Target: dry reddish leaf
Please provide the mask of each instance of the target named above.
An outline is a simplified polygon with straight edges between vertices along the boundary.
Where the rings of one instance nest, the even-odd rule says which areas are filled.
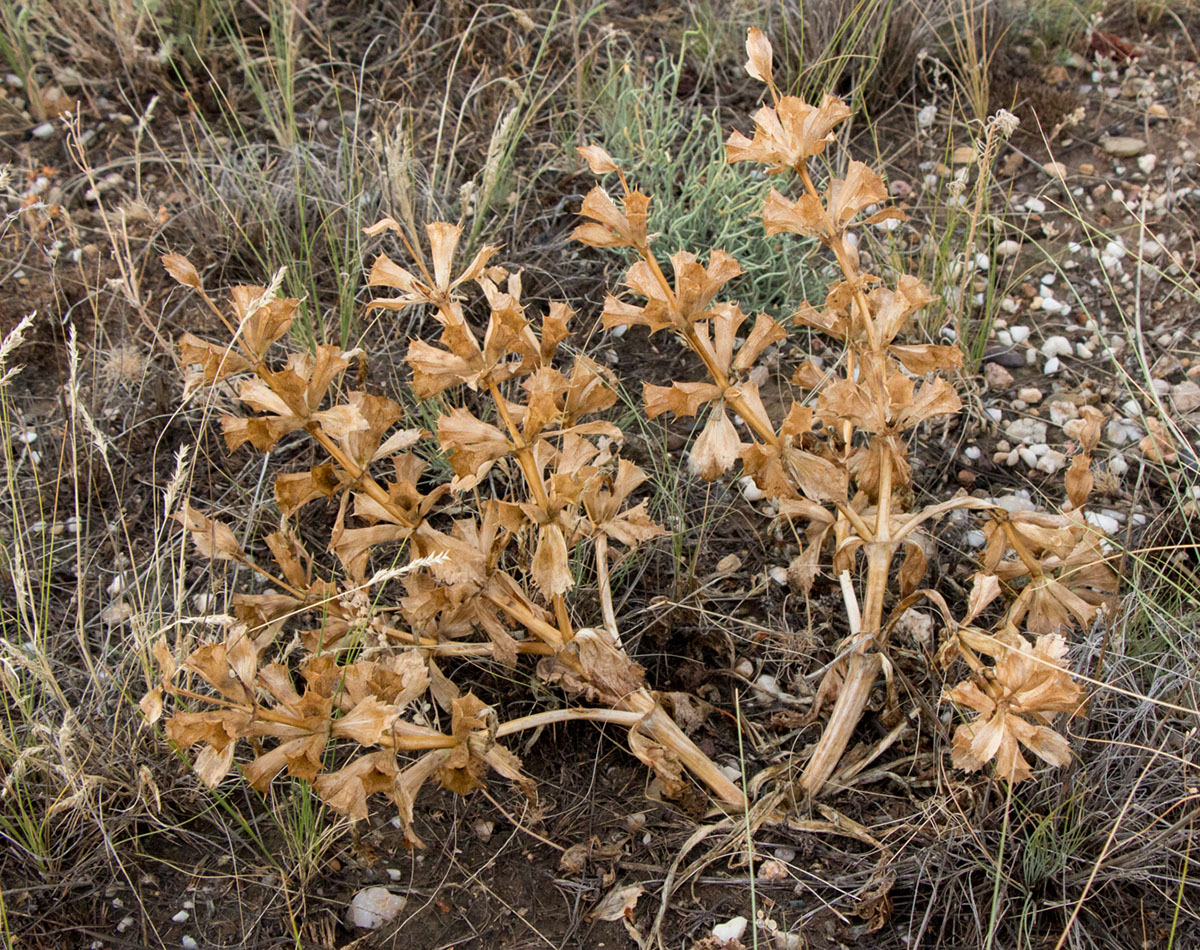
[[[1033,645],[1017,634],[1001,643],[997,640],[999,655],[992,676],[979,685],[969,680],[946,692],[946,698],[975,710],[977,717],[955,729],[952,759],[954,766],[967,771],[978,770],[995,757],[997,775],[1013,784],[1033,776],[1029,764],[1020,751],[1023,746],[1051,765],[1062,766],[1070,762],[1070,748],[1065,739],[1048,726],[1059,712],[1076,713],[1083,699],[1083,689],[1072,680],[1065,668],[1066,643],[1058,636],[1040,636]]]
[[[773,86],[772,67],[772,46],[765,34],[759,28],[750,28],[747,35],[746,46],[748,58],[745,68],[747,73],[753,78],[769,86]]]
[[[590,144],[576,149],[579,155],[584,158],[593,174],[600,175],[618,171],[618,167],[607,151],[598,145]]]
[[[728,417],[723,403],[717,403],[711,411],[706,425],[690,449],[688,459],[689,471],[711,482],[722,476],[738,458],[745,447]]]
[[[851,115],[851,111],[842,101],[826,94],[819,107],[811,106],[796,97],[785,96],[780,99],[777,109],[763,107],[754,113],[755,133],[752,141],[736,130],[726,143],[727,162],[754,161],[768,165],[770,173],[777,174],[800,166],[808,158],[822,153],[829,142],[833,141],[832,129]]]
[[[195,547],[198,553],[211,560],[232,560],[245,561],[246,557],[231,528],[223,523],[210,519],[192,506],[190,502],[185,500],[180,511],[173,516],[191,535]]]
[[[186,257],[175,252],[161,256],[160,260],[167,272],[179,283],[194,289],[202,289],[202,283],[198,272]]]
[[[179,339],[180,361],[182,365],[198,365],[202,368],[199,374],[190,374],[185,377],[185,392],[189,393],[200,385],[210,385],[251,369],[251,363],[229,347],[222,347],[200,339],[189,333],[185,333]]]

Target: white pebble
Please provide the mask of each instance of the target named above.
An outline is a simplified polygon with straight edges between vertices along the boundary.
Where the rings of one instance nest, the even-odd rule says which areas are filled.
[[[1029,338],[1030,330],[1027,326],[1014,326],[1010,328],[1010,334],[1015,344],[1023,343]]]
[[[1113,454],[1108,461],[1108,469],[1114,476],[1119,478],[1125,475],[1129,468],[1127,460],[1120,454]]]
[[[54,134],[55,128],[54,123],[46,122],[35,127],[31,133],[33,137],[43,139],[48,138]]]
[[[1119,531],[1120,525],[1117,519],[1103,513],[1089,510],[1084,512],[1084,517],[1087,522],[1107,534],[1112,535]]]
[[[1038,459],[1035,453],[1027,446],[1021,446],[1016,450],[1021,461],[1029,468],[1034,468],[1038,463]]]
[[[973,461],[978,460],[982,455],[980,448],[976,445],[970,445],[965,448],[963,453],[966,459]]]
[[[769,571],[769,576],[772,581],[781,586],[786,586],[788,582],[788,577],[787,568],[780,566],[773,566]]]
[[[999,408],[993,407],[989,407],[984,410],[986,415],[994,422],[1000,422],[1002,418],[1002,412]]]
[[[1056,335],[1048,338],[1044,341],[1040,349],[1041,354],[1047,358],[1068,355],[1072,352],[1072,346],[1069,340],[1064,336]]]
[[[1027,211],[1036,214],[1041,214],[1045,212],[1046,206],[1044,202],[1035,197],[1025,199],[1024,206]]]
[[[1067,462],[1067,457],[1062,453],[1055,450],[1048,450],[1037,460],[1036,469],[1050,475],[1054,475],[1064,467]]]
[[[181,939],[181,946],[186,950],[198,950],[198,945],[194,938],[189,935],[184,935]]]
[[[351,926],[366,929],[378,929],[394,919],[405,906],[407,898],[394,894],[384,886],[374,886],[358,891],[351,901],[347,919]]]
[[[1021,250],[1021,245],[1017,241],[1011,240],[1006,240],[999,243],[996,248],[996,255],[1002,258],[1008,258],[1017,254]]]
[[[1060,360],[1056,357],[1051,357],[1045,364],[1043,370],[1044,374],[1048,376],[1054,375],[1058,373],[1061,367]]]
[[[763,491],[755,484],[754,479],[750,476],[744,476],[739,480],[744,498],[749,502],[755,502],[761,500],[765,495]]]
[[[737,916],[723,923],[716,925],[712,928],[712,937],[722,945],[728,945],[739,941],[744,934],[748,923],[747,917]],[[925,108],[930,109],[936,108],[931,106]],[[929,121],[932,122],[932,116]],[[736,777],[740,778],[740,774]]]
[[[973,529],[967,532],[966,541],[969,547],[974,548],[981,548],[986,544],[987,540],[986,536],[982,530]]]
[[[1137,163],[1139,168],[1144,174],[1148,175],[1152,173],[1157,163],[1157,156],[1151,152],[1137,157]]]
[[[171,917],[172,921],[176,923],[185,923],[190,917],[188,910],[181,910]]]

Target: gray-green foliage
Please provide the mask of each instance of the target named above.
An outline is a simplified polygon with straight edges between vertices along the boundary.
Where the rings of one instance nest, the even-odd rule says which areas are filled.
[[[807,243],[765,236],[761,218],[762,203],[772,183],[760,170],[725,163],[724,141],[730,130],[721,128],[716,116],[678,97],[681,60],[664,57],[644,72],[631,63],[615,63],[593,81],[594,120],[589,139],[603,145],[624,169],[632,185],[652,196],[651,228],[662,235],[655,244],[661,255],[681,250],[702,254],[709,248],[721,248],[739,260],[747,272],[732,285],[732,294],[747,312],[765,311],[786,315],[817,286]]]

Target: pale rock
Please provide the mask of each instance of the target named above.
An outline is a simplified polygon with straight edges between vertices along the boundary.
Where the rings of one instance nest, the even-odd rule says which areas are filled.
[[[1089,360],[1093,358],[1094,354],[1092,349],[1087,344],[1080,342],[1075,345],[1075,352],[1077,357],[1084,360]]]
[[[997,407],[987,407],[984,411],[985,413],[991,421],[998,423],[1002,420],[1002,411]]]
[[[1054,475],[1066,465],[1068,460],[1066,455],[1056,450],[1049,450],[1039,458],[1036,465],[1037,470],[1044,472],[1049,475]]]
[[[1046,206],[1044,202],[1035,197],[1029,197],[1024,201],[1024,206],[1027,211],[1034,214],[1041,214],[1045,212]]]
[[[967,532],[966,541],[968,546],[976,549],[984,547],[987,541],[987,537],[982,530],[974,529]]]
[[[1048,358],[1059,356],[1071,355],[1073,348],[1067,337],[1059,335],[1055,335],[1046,339],[1043,343],[1040,349],[1041,354]]]
[[[981,449],[976,445],[970,445],[965,448],[963,453],[965,458],[970,461],[977,461],[981,456]]]
[[[1157,156],[1153,153],[1148,153],[1138,157],[1137,162],[1139,169],[1145,174],[1150,176],[1157,164]]]
[[[1115,477],[1120,478],[1124,476],[1127,472],[1129,467],[1128,463],[1124,456],[1120,454],[1113,454],[1108,461],[1108,469]]]
[[[54,123],[46,122],[35,127],[30,134],[35,138],[44,139],[48,138],[54,134],[55,130]]]
[[[1109,154],[1119,158],[1131,158],[1142,154],[1146,147],[1146,142],[1138,138],[1126,136],[1107,136],[1101,138],[1100,143],[1103,149]]]
[[[1056,426],[1063,427],[1068,421],[1079,418],[1079,409],[1072,403],[1065,400],[1055,400],[1049,404],[1048,408],[1051,421]]]
[[[1020,344],[1028,340],[1030,333],[1029,327],[1025,326],[1012,326],[1010,332],[1014,343]]]
[[[1152,386],[1158,396],[1162,397],[1171,392],[1171,385],[1166,379],[1152,379]]]
[[[1028,447],[1035,457],[1040,459],[1045,454],[1051,450],[1047,443],[1034,443]]]
[[[1067,166],[1060,162],[1048,162],[1043,166],[1043,170],[1051,177],[1060,180],[1064,180],[1067,174]]]
[[[721,946],[731,945],[740,942],[741,938],[745,933],[748,922],[747,918],[740,916],[736,916],[725,922],[714,926],[711,933],[714,940],[718,941]]]
[[[1006,329],[997,330],[996,338],[999,343],[1007,347],[1011,347],[1014,342],[1010,332]]]
[[[378,929],[395,919],[407,904],[407,898],[392,893],[386,886],[372,886],[359,891],[351,901],[347,919],[351,926],[363,929]]]
[[[996,248],[996,253],[998,257],[1006,259],[1016,255],[1021,250],[1021,244],[1014,240],[1006,240],[999,243]]]
[[[1056,375],[1061,370],[1061,364],[1058,357],[1053,357],[1047,360],[1043,368],[1044,374],[1048,376]]]
[[[984,365],[984,376],[989,388],[993,390],[1006,390],[1012,387],[1015,381],[1011,373],[1005,368],[997,363],[989,362]]]
[[[1033,443],[1046,442],[1047,428],[1046,422],[1031,418],[1022,418],[1014,421],[1007,426],[1005,432],[1006,436],[1015,442],[1028,444]]]
[[[1038,463],[1038,458],[1030,448],[1026,446],[1021,446],[1016,450],[1021,461],[1029,468],[1034,468]]]
[[[781,586],[787,586],[788,582],[788,573],[786,568],[782,566],[772,566],[768,573],[770,580]]]
[[[931,644],[934,638],[934,625],[932,617],[927,613],[909,607],[896,622],[896,628],[899,633],[909,635],[918,645],[927,646]]]
[[[1017,301],[1012,296],[1005,296],[1000,303],[1000,309],[1004,312],[1010,314],[1015,314],[1019,308]]]
[[[198,950],[198,945],[195,939],[189,935],[184,935],[181,939],[181,945],[184,950]]]
[[[1176,410],[1181,413],[1188,413],[1200,408],[1200,385],[1189,379],[1172,387],[1171,396]]]
[[[1084,511],[1084,517],[1087,522],[1100,530],[1107,535],[1115,535],[1120,529],[1120,525],[1117,519],[1105,513],[1089,510]]]
[[[1025,360],[1027,366],[1033,366],[1036,364],[1038,357],[1038,351],[1031,347],[1025,350]]]
[[[1038,404],[1043,398],[1043,394],[1041,390],[1035,387],[1023,387],[1018,390],[1018,398],[1028,404]]]
[[[765,495],[763,491],[755,484],[754,479],[750,476],[743,476],[739,481],[743,496],[748,502],[755,502],[761,500]]]

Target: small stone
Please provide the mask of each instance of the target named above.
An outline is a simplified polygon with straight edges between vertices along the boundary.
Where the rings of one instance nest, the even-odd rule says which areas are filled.
[[[1049,449],[1036,461],[1036,469],[1050,475],[1054,475],[1064,467],[1067,463],[1067,459],[1066,455],[1056,450]]]
[[[1076,356],[1083,360],[1089,360],[1093,358],[1093,350],[1086,344],[1081,342],[1076,344],[1075,348]]]
[[[1035,214],[1041,214],[1045,212],[1046,206],[1044,202],[1035,197],[1030,197],[1025,200],[1024,205],[1026,211]]]
[[[981,449],[976,445],[970,445],[965,448],[963,453],[966,459],[970,461],[977,461],[981,456]]]
[[[181,939],[181,946],[186,950],[198,950],[198,945],[195,939],[188,935],[184,935]]]
[[[1053,357],[1046,361],[1043,370],[1044,374],[1048,376],[1056,375],[1061,370],[1061,364],[1058,357]]]
[[[997,363],[989,362],[984,364],[984,374],[988,387],[993,390],[1006,390],[1011,388],[1015,381],[1011,373]]]
[[[1060,180],[1064,180],[1067,174],[1067,166],[1060,162],[1048,162],[1043,166],[1043,170],[1051,177]]]
[[[1138,157],[1137,162],[1139,168],[1145,175],[1150,175],[1156,166],[1157,160],[1157,156],[1153,153],[1148,153]]]
[[[1068,401],[1062,400],[1056,400],[1051,402],[1048,408],[1051,421],[1055,426],[1063,427],[1068,421],[1079,418],[1079,411],[1076,405]]]
[[[1111,136],[1101,138],[1100,143],[1102,147],[1109,154],[1119,158],[1131,158],[1142,154],[1146,148],[1146,144],[1144,140],[1138,138],[1125,136]]]
[[[1081,163],[1079,167],[1079,172],[1081,175],[1090,176],[1095,174],[1095,166],[1090,163]]]
[[[768,572],[770,580],[781,586],[787,586],[788,582],[788,573],[786,568],[782,566],[772,566]]]
[[[1120,529],[1120,524],[1116,518],[1104,513],[1089,510],[1084,512],[1084,518],[1090,524],[1108,535],[1115,535]]]
[[[981,548],[987,543],[987,538],[983,531],[976,529],[971,529],[966,536],[966,541],[969,547],[974,548]]]
[[[1028,404],[1037,404],[1042,400],[1043,394],[1040,389],[1031,386],[1029,387],[1023,387],[1018,390],[1018,398]]]
[[[1029,468],[1034,468],[1038,462],[1038,457],[1028,446],[1021,446],[1016,450],[1021,461]]]
[[[1028,418],[1022,418],[1014,421],[1007,426],[1005,432],[1008,438],[1018,443],[1037,443],[1046,442],[1047,432],[1047,425],[1044,421]]]
[[[1127,473],[1129,466],[1127,461],[1124,456],[1118,453],[1114,453],[1110,458],[1108,462],[1108,469],[1117,478],[1123,477]]]
[[[735,666],[734,670],[738,675],[748,679],[754,674],[754,663],[747,658],[741,658]]]
[[[189,919],[190,915],[187,910],[181,910],[171,917],[172,921],[176,923],[184,923]]]
[[[372,886],[359,891],[351,901],[347,919],[351,926],[366,929],[378,929],[391,921],[397,916],[407,903],[406,898],[392,893],[388,888],[381,886]]]
[[[1010,328],[1010,333],[1014,342],[1018,344],[1025,342],[1029,338],[1030,330],[1027,326],[1014,326]]]
[[[1040,349],[1042,355],[1049,358],[1068,355],[1073,352],[1073,348],[1070,342],[1065,336],[1057,335],[1048,338],[1044,341]]]
[[[996,248],[996,255],[1001,258],[1007,259],[1019,253],[1022,244],[1014,240],[1006,240],[999,243]]]
[[[1200,385],[1189,379],[1171,388],[1171,398],[1178,413],[1188,413],[1200,408]]]
[[[760,500],[765,496],[763,491],[755,484],[754,479],[750,476],[743,476],[739,481],[742,491],[743,497],[749,502],[755,502]]]
[[[46,122],[37,126],[31,131],[31,135],[36,138],[43,139],[49,138],[55,131],[54,123]]]

